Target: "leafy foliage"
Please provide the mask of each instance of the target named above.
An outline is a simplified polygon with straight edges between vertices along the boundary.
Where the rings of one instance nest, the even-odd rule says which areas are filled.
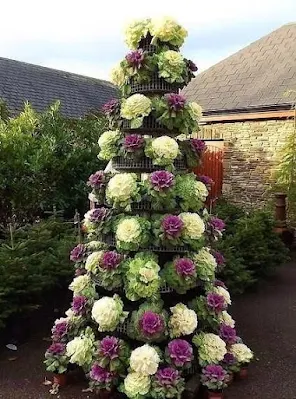
[[[0,244],[0,272],[1,276],[0,287],[0,327],[3,327],[5,321],[10,315],[27,311],[39,306],[45,294],[51,289],[58,286],[62,287],[68,283],[73,272],[69,257],[69,252],[75,243],[75,239],[74,230],[70,224],[50,218],[46,221],[42,221],[38,223],[20,228],[13,232],[11,231]]]
[[[97,141],[105,126],[105,119],[100,116],[92,115],[79,120],[70,120],[63,117],[60,110],[60,105],[58,101],[42,114],[36,113],[30,105],[26,104],[23,111],[19,116],[9,119],[2,105],[1,109],[0,130],[0,218],[5,221],[15,212],[20,220],[32,220],[37,215],[42,216],[43,212],[52,209],[53,205],[65,211],[65,216],[72,216],[76,207],[82,212],[86,209],[87,188],[85,182],[91,173],[103,164],[99,165],[96,156],[99,151]]]
[[[274,221],[271,215],[267,212],[263,210],[254,210],[246,215],[240,208],[223,201],[216,208],[219,217],[223,217],[226,222],[226,230],[221,241],[217,243],[217,248],[221,251],[226,259],[226,266],[220,273],[220,277],[226,284],[232,293],[241,293],[251,286],[255,283],[270,276],[275,270],[288,259],[288,251],[279,237],[274,231]]]
[[[288,206],[288,217],[290,221],[294,224],[296,223],[296,107],[295,105],[294,125],[293,129],[290,135],[288,136],[284,146],[279,157],[279,164],[274,176],[275,182],[272,187],[272,191],[283,192],[287,194]]]

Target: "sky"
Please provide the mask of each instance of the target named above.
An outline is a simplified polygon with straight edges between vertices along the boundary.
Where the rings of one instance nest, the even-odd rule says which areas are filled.
[[[138,18],[169,16],[179,21],[188,31],[188,38],[182,49],[184,56],[193,60],[202,71],[286,23],[296,22],[296,0],[223,0],[209,0],[205,1],[195,0],[137,0],[52,0],[48,2],[40,0],[2,0],[1,5],[0,40],[0,57],[9,58],[103,79],[109,79],[110,70],[124,57],[128,50],[124,42],[124,28],[131,21]]]

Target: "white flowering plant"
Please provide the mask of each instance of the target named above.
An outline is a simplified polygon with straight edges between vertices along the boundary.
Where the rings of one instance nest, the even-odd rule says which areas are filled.
[[[132,49],[136,49],[139,45],[142,39],[147,38],[150,34],[151,40],[151,44],[159,45],[163,45],[165,44],[173,46],[175,48],[181,47],[184,41],[188,34],[186,30],[173,19],[168,17],[159,18],[136,20],[129,24],[125,30],[126,44]]]
[[[168,314],[163,308],[161,302],[145,302],[141,304],[138,310],[133,311],[130,319],[128,325],[127,333],[130,338],[149,343],[150,342],[160,342],[166,339],[168,332],[167,326],[168,320]]]
[[[194,310],[190,309],[182,303],[178,303],[178,304],[170,308],[172,314],[169,319],[169,333],[171,338],[177,338],[185,335],[190,335],[194,333],[197,327],[198,323],[197,316]]]
[[[74,292],[75,295],[82,295],[88,298],[92,299],[96,297],[96,293],[95,286],[93,282],[88,274],[86,274],[75,277],[72,282],[69,286],[69,289]]]
[[[181,134],[190,134],[193,132],[199,132],[198,119],[193,115],[190,104],[186,100],[184,96],[180,94],[170,93],[160,97],[156,97],[152,100],[153,102],[153,113],[157,120],[167,128],[172,131],[177,131]]]
[[[128,216],[124,217],[120,216],[119,217],[114,224],[116,246],[119,251],[135,251],[148,245],[150,240],[150,230],[151,226],[150,222],[146,219],[142,217],[138,216]]]
[[[125,32],[125,41],[128,47],[132,49],[137,49],[138,46],[141,40],[147,36],[150,29],[151,23],[151,19],[144,19],[142,20],[136,20],[132,22],[126,27]]]
[[[145,153],[147,157],[151,158],[154,165],[165,166],[170,166],[171,169],[173,169],[173,164],[176,159],[181,155],[177,141],[172,138],[168,136],[162,136],[160,137],[146,140]]]
[[[164,78],[167,82],[172,83],[183,83],[185,79],[182,77],[187,75],[187,65],[183,57],[179,52],[171,50],[167,50],[158,54],[157,59],[158,73],[159,77]]]
[[[215,272],[217,268],[217,263],[215,258],[211,253],[209,248],[205,247],[203,247],[196,253],[192,255],[192,258],[197,265],[197,274],[199,279],[205,282],[213,282],[215,278]]]
[[[149,98],[142,94],[134,94],[128,98],[122,100],[121,109],[121,117],[125,119],[130,121],[130,126],[134,129],[141,127],[143,122],[144,117],[148,116],[152,110],[152,103]]]
[[[152,44],[167,43],[177,48],[182,46],[187,35],[187,31],[173,19],[168,17],[164,17],[162,18],[154,18],[150,21],[149,26],[149,33],[153,36],[152,40]]]
[[[88,369],[92,361],[95,350],[95,336],[91,328],[87,327],[81,334],[81,335],[76,337],[72,340],[67,343],[66,348],[66,355],[69,359],[70,363],[76,364],[82,367],[86,370]]]
[[[113,297],[103,297],[94,302],[92,310],[92,317],[98,325],[98,331],[103,332],[107,331],[110,332],[114,331],[118,326],[118,325],[123,323],[128,316],[128,312],[124,311],[123,306],[123,302],[117,294],[114,294]]]
[[[182,235],[182,239],[184,243],[189,245],[193,250],[198,250],[204,246],[205,239],[204,236],[205,228],[205,224],[202,218],[197,213],[183,212],[179,216],[183,223]]]
[[[143,375],[152,375],[156,373],[158,366],[162,359],[162,355],[159,349],[148,344],[144,344],[144,345],[135,349],[131,352],[130,361],[130,369],[133,371]]]
[[[206,187],[202,182],[198,181],[196,175],[193,173],[189,174],[176,176],[176,195],[178,199],[178,203],[181,209],[186,212],[191,210],[193,211],[197,211],[203,208],[205,202],[208,195],[208,191]]]
[[[240,342],[231,345],[229,350],[231,354],[233,354],[240,366],[244,366],[251,362],[251,361],[254,357],[254,355],[250,348],[246,345]]]
[[[119,387],[119,391],[123,393],[130,399],[143,399],[150,396],[149,394],[151,385],[151,376],[131,371],[125,378],[123,383]]]
[[[118,146],[122,136],[121,132],[118,130],[111,130],[104,132],[100,137],[98,141],[98,142],[100,149],[100,151],[98,155],[99,160],[100,159],[109,161],[110,160],[117,155],[118,151]]]
[[[124,287],[127,298],[132,301],[138,301],[140,298],[159,299],[159,292],[161,284],[161,279],[159,274],[160,268],[157,256],[151,252],[140,252],[135,255],[135,258],[127,259],[124,265],[125,270],[126,270],[124,282]]]
[[[203,367],[210,364],[216,364],[222,361],[227,351],[225,342],[217,335],[212,333],[199,333],[194,336],[192,340],[193,344],[198,348],[198,352],[199,364]]]
[[[109,181],[107,185],[106,192],[106,197],[108,205],[112,205],[116,209],[122,209],[126,211],[130,211],[132,202],[138,202],[141,200],[140,185],[137,181],[137,175],[133,173],[118,173],[113,176]]]

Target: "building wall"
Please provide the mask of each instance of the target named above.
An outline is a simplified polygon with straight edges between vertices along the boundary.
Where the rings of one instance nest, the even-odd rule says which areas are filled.
[[[275,169],[280,155],[279,153],[287,137],[293,130],[293,120],[278,120],[234,122],[207,124],[202,127],[201,136],[205,139],[224,139],[224,164],[223,195],[236,204],[261,206],[266,202],[269,196],[268,192],[272,179],[273,173]]]

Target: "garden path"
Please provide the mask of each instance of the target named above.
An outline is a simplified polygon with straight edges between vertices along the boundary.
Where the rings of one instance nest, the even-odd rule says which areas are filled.
[[[295,374],[296,354],[296,262],[291,262],[280,269],[275,277],[261,285],[258,291],[246,294],[236,299],[231,312],[237,321],[238,328],[242,333],[242,337],[255,352],[259,360],[254,363],[250,368],[249,378],[245,381],[236,383],[225,393],[225,399],[296,399],[296,378]],[[43,367],[43,355],[48,343],[43,338],[45,331],[49,331],[52,319],[43,325],[44,331],[38,334],[28,343],[21,346],[17,352],[2,351],[0,355],[0,399],[46,399],[52,397],[48,392],[48,387],[42,384],[46,374]],[[91,395],[81,392],[81,386],[73,385],[63,389],[57,398],[62,399],[88,399]]]

